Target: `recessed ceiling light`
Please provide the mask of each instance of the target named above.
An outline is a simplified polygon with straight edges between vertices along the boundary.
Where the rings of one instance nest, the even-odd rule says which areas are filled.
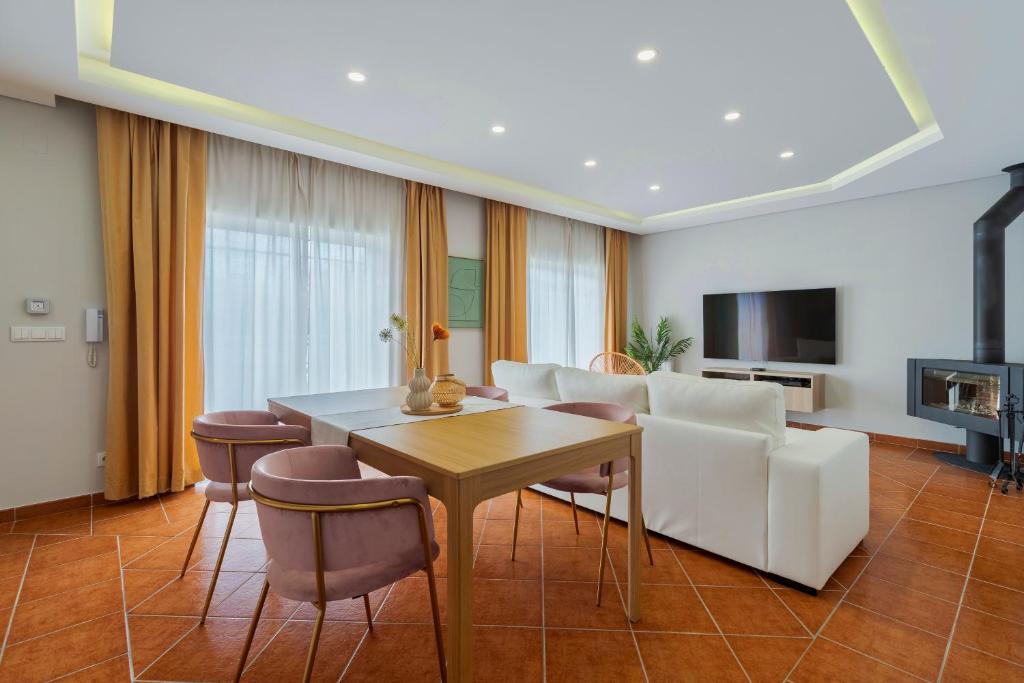
[[[591,159],[584,161],[583,164],[586,167],[593,167],[597,165],[597,161],[592,159]]]
[[[657,51],[653,49],[647,48],[639,51],[636,56],[637,60],[644,62],[648,62],[653,60],[658,55]]]
[[[491,127],[491,131],[496,134],[503,134],[506,130],[505,126],[501,125],[495,125]]]
[[[654,184],[649,186],[649,190],[652,191],[657,191],[661,189],[660,185],[656,184]]]
[[[724,120],[729,121],[734,121],[738,120],[741,116],[740,112],[736,111],[730,111],[723,116]]]
[[[352,71],[347,74],[348,79],[354,82],[360,83],[365,81],[366,77],[362,72]]]
[[[793,157],[794,156],[794,152],[790,150],[785,150],[787,151],[784,151],[779,154],[780,158],[784,159],[788,159]]]

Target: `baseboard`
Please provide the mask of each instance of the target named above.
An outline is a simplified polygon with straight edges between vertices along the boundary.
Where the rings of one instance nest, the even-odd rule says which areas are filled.
[[[91,507],[107,502],[102,492],[84,494],[67,498],[37,503],[0,510],[0,523],[7,523],[72,510]]]
[[[871,443],[876,443],[900,446],[911,448],[918,448],[951,453],[962,455],[965,453],[965,445],[957,444],[879,433],[867,432],[863,430],[850,430],[854,431],[860,431],[867,434]],[[827,426],[791,421],[787,421],[787,427],[816,431]]]

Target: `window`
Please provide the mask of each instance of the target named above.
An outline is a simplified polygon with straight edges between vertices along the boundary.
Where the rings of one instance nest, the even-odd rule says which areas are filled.
[[[595,225],[531,210],[528,214],[527,252],[528,350],[530,362],[552,362],[567,366],[587,368],[592,357],[603,350],[605,276],[604,228]]]
[[[209,145],[204,296],[204,352],[207,410],[264,408],[268,397],[387,386],[400,380],[401,362],[395,349],[380,343],[375,332],[386,324],[389,313],[400,309],[403,284],[404,232],[404,185],[402,180],[229,138],[211,135]]]

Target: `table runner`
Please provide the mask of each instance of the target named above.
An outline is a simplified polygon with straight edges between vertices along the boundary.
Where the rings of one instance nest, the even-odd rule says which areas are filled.
[[[391,392],[387,395],[366,396],[369,405],[378,404],[383,401],[393,401],[387,407],[377,407],[363,410],[314,415],[311,421],[311,437],[314,445],[335,444],[347,445],[350,432],[374,428],[427,420],[450,418],[508,408],[517,405],[508,402],[491,400],[478,397],[467,397],[462,401],[463,411],[444,415],[418,416],[401,413],[400,406],[406,394],[402,393],[399,405],[394,403],[395,392]],[[384,392],[390,390],[368,390]]]

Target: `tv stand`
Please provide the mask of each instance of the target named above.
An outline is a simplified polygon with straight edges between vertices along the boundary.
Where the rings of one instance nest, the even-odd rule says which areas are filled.
[[[701,376],[705,378],[747,381],[763,381],[782,384],[787,411],[810,413],[825,409],[825,374],[783,371],[777,371],[768,369],[756,370],[740,368],[715,367],[701,369]]]

